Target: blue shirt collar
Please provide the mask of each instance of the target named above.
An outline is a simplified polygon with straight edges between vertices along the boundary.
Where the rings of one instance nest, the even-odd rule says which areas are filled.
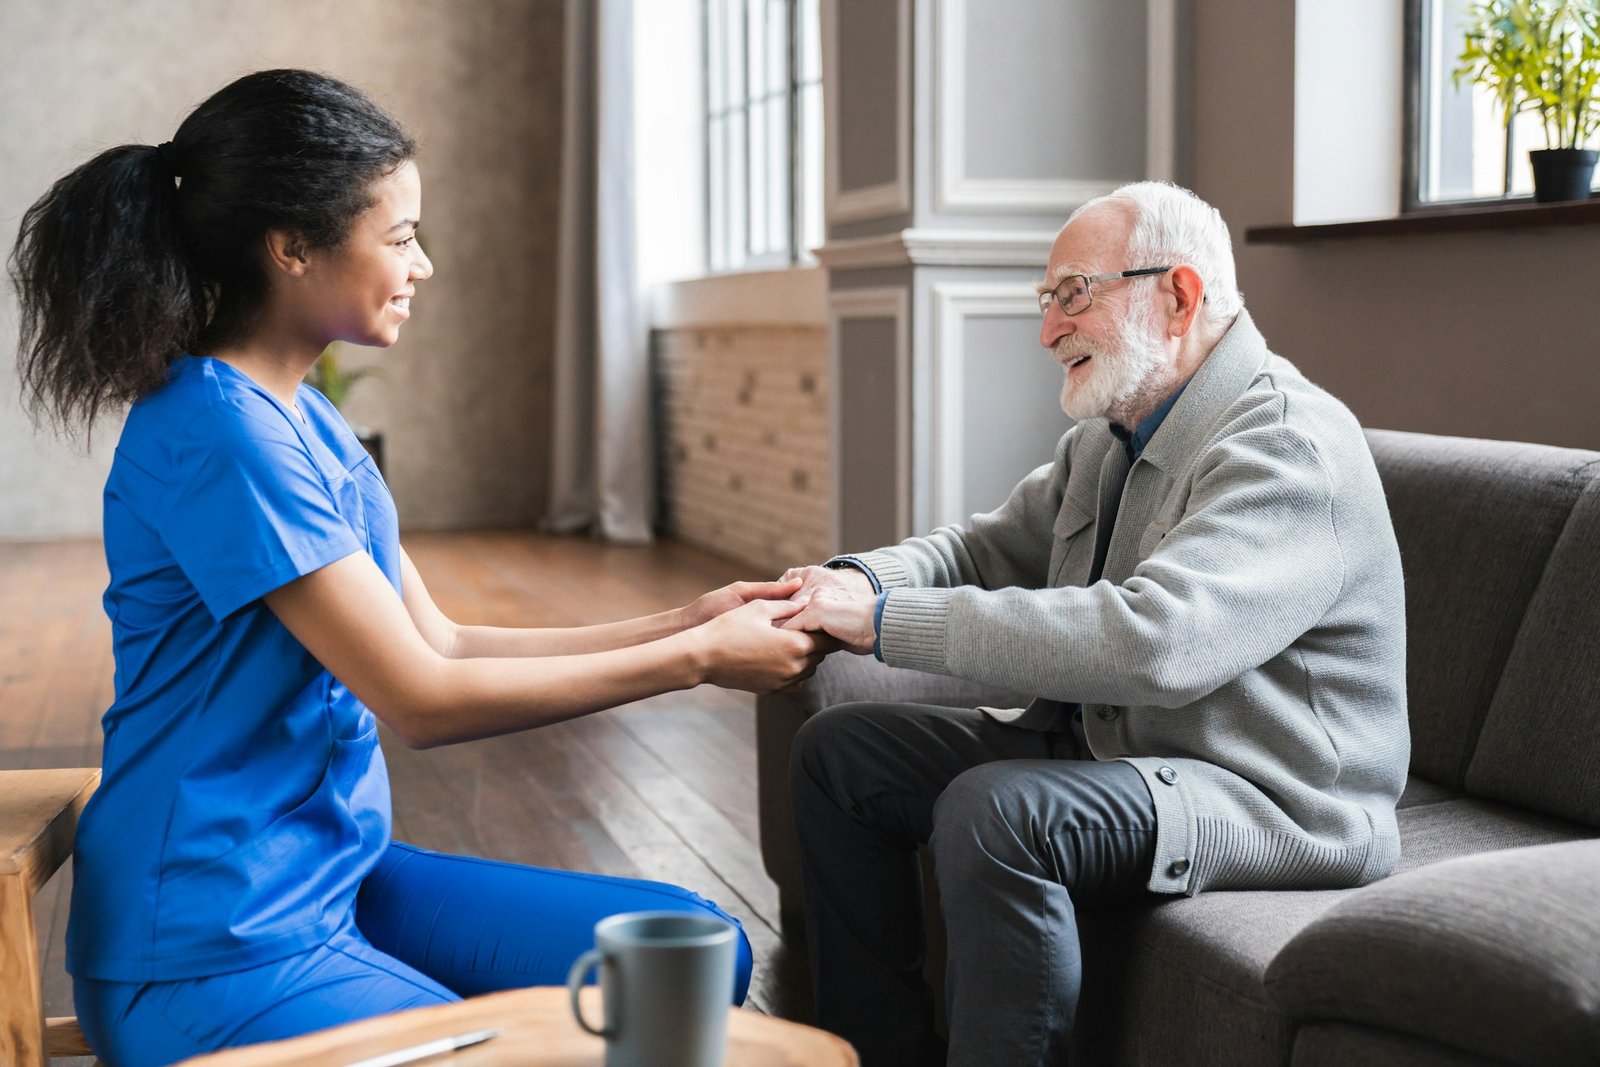
[[[1128,453],[1130,464],[1137,460],[1189,383],[1192,379],[1187,379],[1164,399],[1131,433],[1116,423],[1111,423],[1110,428],[1113,433],[1124,445]]]

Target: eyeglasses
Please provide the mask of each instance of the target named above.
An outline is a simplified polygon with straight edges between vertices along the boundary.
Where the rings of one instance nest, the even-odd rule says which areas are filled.
[[[1053,299],[1067,316],[1078,315],[1092,305],[1092,286],[1099,283],[1122,279],[1157,275],[1172,270],[1171,266],[1134,269],[1120,272],[1089,275],[1075,274],[1062,279],[1054,288],[1039,290],[1039,308],[1041,314],[1046,314]]]

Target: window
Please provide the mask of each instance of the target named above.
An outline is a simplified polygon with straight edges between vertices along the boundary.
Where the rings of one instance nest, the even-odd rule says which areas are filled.
[[[822,119],[819,0],[705,0],[707,261],[713,272],[783,267],[812,261],[809,250],[822,242]]]
[[[1465,26],[1473,0],[1408,0],[1408,94],[1406,143],[1408,152],[1403,200],[1406,210],[1476,201],[1532,197],[1533,183],[1527,151],[1545,147],[1545,136],[1538,114],[1529,110],[1516,115],[1508,131],[1503,110],[1487,90],[1465,81],[1457,87],[1452,76],[1464,45]]]

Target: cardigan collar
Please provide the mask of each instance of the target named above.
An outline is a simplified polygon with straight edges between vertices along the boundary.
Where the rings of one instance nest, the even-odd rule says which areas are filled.
[[[1270,356],[1266,343],[1247,311],[1241,308],[1235,320],[1190,380],[1179,399],[1142,452],[1140,458],[1174,477],[1210,436],[1218,419],[1244,392]]]

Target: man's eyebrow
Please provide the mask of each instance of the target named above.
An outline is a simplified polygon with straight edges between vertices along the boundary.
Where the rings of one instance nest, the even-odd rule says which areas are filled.
[[[1093,272],[1085,268],[1067,262],[1057,267],[1053,273],[1044,281],[1035,283],[1036,292],[1042,294],[1053,291],[1064,278],[1074,275],[1087,275]]]
[[[414,230],[420,226],[420,219],[403,218],[393,225],[386,232],[390,234],[409,228]]]

